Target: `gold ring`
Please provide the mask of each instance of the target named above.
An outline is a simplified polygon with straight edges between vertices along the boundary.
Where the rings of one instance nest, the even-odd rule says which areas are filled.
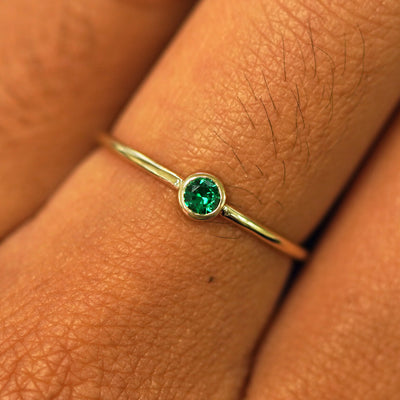
[[[210,220],[220,215],[235,223],[244,229],[252,233],[260,239],[273,247],[290,256],[298,260],[302,260],[306,259],[308,252],[302,247],[290,241],[248,217],[226,203],[226,195],[224,187],[220,179],[211,174],[203,172],[195,173],[183,179],[168,169],[157,163],[150,158],[121,142],[106,134],[100,134],[99,139],[100,143],[127,160],[143,168],[174,187],[178,192],[178,198],[180,206],[186,215],[196,220]]]

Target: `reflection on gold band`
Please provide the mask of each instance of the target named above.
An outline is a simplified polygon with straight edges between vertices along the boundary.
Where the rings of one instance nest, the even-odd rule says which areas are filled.
[[[226,204],[224,199],[224,203],[221,203],[221,208],[218,214],[233,222],[242,228],[250,232],[263,241],[284,253],[298,260],[304,260],[307,256],[307,251],[300,246],[288,240],[246,216],[234,208]],[[160,179],[168,183],[174,188],[179,190],[184,180],[173,172],[159,164],[143,154],[118,141],[112,137],[106,134],[99,135],[99,141],[108,148],[115,152],[127,160],[143,168]]]

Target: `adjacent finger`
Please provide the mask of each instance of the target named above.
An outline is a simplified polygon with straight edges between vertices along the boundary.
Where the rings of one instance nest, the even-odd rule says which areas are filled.
[[[107,128],[115,117],[193,2],[189,1],[151,2],[98,0],[89,5],[81,0],[32,2],[28,0],[0,2],[0,24],[4,34],[0,36],[0,108],[2,112],[0,116],[0,238],[34,212],[93,145],[92,131]]]
[[[315,256],[291,294],[268,336],[258,359],[247,397],[249,400],[276,399],[318,399],[369,400],[398,398],[400,384],[399,310],[400,276],[399,250],[400,232],[400,171],[399,167],[400,147],[400,114],[395,124],[366,167],[328,230]]]
[[[2,360],[13,372],[17,363],[32,388],[38,379],[48,392],[51,385],[75,395],[121,393],[126,397],[228,399],[238,397],[250,365],[253,350],[284,283],[291,261],[246,233],[220,220],[204,224],[188,220],[179,210],[176,194],[153,177],[101,150],[83,164],[40,216],[4,244],[0,257],[3,266],[24,269],[3,296],[1,307],[4,338],[11,327],[18,326],[18,341],[2,340]],[[226,185],[229,203],[292,239],[301,240],[313,229],[343,186],[398,98],[399,30],[389,28],[400,13],[397,2],[384,3],[351,4],[348,9],[339,4],[259,2],[211,1],[202,4],[127,110],[115,132],[138,149],[184,177],[202,169],[219,176]],[[62,381],[47,366],[33,375],[33,365],[44,365],[49,358],[58,366]],[[28,390],[16,386],[14,374],[2,374],[5,390]],[[18,301],[18,293],[27,294]]]

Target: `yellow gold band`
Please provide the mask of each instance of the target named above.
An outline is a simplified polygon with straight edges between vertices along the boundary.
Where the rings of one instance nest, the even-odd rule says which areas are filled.
[[[224,188],[221,181],[214,176],[208,173],[200,172],[183,179],[168,169],[157,163],[148,157],[106,134],[101,134],[99,138],[100,143],[127,160],[143,168],[160,179],[168,183],[179,191],[179,202],[183,211],[192,218],[199,220],[211,219],[220,215],[233,222],[256,236],[263,241],[282,252],[298,260],[305,260],[308,254],[304,248],[290,241],[246,216],[234,208],[226,204],[226,197]]]

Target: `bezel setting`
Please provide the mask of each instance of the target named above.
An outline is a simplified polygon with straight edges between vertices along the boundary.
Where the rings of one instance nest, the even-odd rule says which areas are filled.
[[[291,241],[244,214],[235,208],[225,203],[225,191],[222,182],[217,178],[211,174],[200,172],[183,179],[179,175],[140,152],[121,142],[107,134],[100,134],[99,141],[113,152],[124,158],[131,163],[134,164],[172,186],[174,190],[178,190],[179,195],[178,199],[181,207],[185,214],[194,219],[201,220],[209,220],[219,215],[235,224],[254,235],[263,242],[296,259],[303,261],[308,257],[308,253],[307,249]],[[200,177],[211,181],[214,183],[200,182],[192,185],[188,187],[192,180]]]
[[[226,198],[225,190],[223,184],[218,178],[211,174],[203,172],[199,172],[190,175],[181,182],[178,193],[178,197],[179,203],[181,207],[185,214],[194,219],[199,220],[209,220],[214,218],[218,215],[225,204]],[[198,178],[206,178],[212,180],[216,185],[218,189],[220,197],[219,203],[215,210],[209,213],[205,214],[200,214],[195,212],[188,207],[185,203],[184,197],[186,188],[191,182]]]

